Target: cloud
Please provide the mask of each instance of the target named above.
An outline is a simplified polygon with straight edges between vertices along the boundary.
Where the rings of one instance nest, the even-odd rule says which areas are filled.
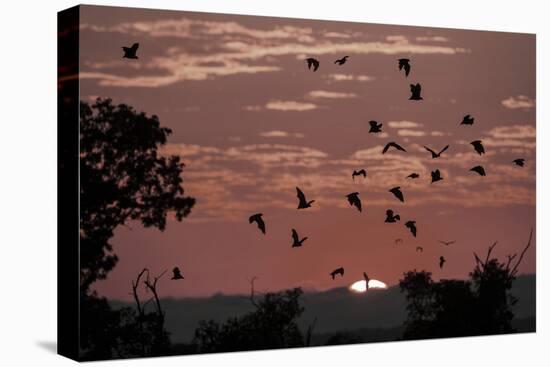
[[[80,29],[84,30],[88,29],[97,32],[116,32],[124,34],[139,35],[147,34],[152,37],[200,38],[200,35],[228,35],[245,36],[258,39],[296,39],[302,42],[313,42],[314,40],[311,36],[312,32],[312,28],[284,25],[265,30],[247,27],[233,21],[208,21],[184,18],[172,19],[149,21],[126,22],[111,26],[100,26],[88,24],[82,24]]]
[[[273,100],[269,102],[265,105],[265,108],[273,110],[284,111],[296,111],[300,112],[312,110],[317,108],[317,105],[312,103],[292,101]]]
[[[521,95],[514,97],[510,97],[506,99],[501,102],[504,107],[510,109],[523,109],[527,110],[532,108],[535,107],[535,101],[527,96],[523,95]]]
[[[270,138],[281,138],[286,137],[303,138],[304,136],[303,134],[299,133],[289,133],[285,131],[277,130],[273,130],[271,131],[261,132],[259,135],[263,137]]]
[[[150,68],[163,69],[169,72],[167,75],[154,75],[122,76],[111,73],[82,71],[79,75],[81,79],[99,79],[99,85],[104,86],[127,87],[144,87],[148,88],[161,87],[188,80],[205,80],[214,77],[227,76],[237,74],[254,74],[264,72],[271,72],[280,70],[280,67],[268,66],[258,66],[248,65],[236,62],[224,62],[223,66],[208,66],[192,65],[193,57],[189,55],[189,59],[178,65],[169,61],[164,64],[159,57],[156,67],[151,64],[146,67]]]
[[[413,122],[414,121],[409,121],[403,120],[405,121],[389,121],[388,123],[389,127],[398,129],[403,128],[407,129],[420,127],[423,126],[421,123]]]
[[[128,62],[106,62],[96,61],[85,64],[79,76],[84,79],[98,79],[101,86],[130,87],[160,87],[186,81],[203,80],[239,74],[251,74],[277,72],[281,70],[276,58],[292,55],[301,58],[305,55],[347,54],[352,55],[383,54],[387,55],[410,54],[435,54],[452,55],[466,50],[444,46],[412,43],[401,36],[389,36],[389,42],[349,42],[346,38],[323,37],[321,41],[315,41],[312,29],[307,27],[281,26],[267,29],[247,27],[237,22],[215,22],[182,18],[169,20],[126,22],[111,26],[101,26],[86,24],[81,25],[82,31],[101,32],[117,32],[130,35],[134,38],[154,37],[179,38],[195,40],[196,45],[192,52],[180,43],[166,49],[164,55],[150,56],[128,66]],[[355,80],[364,81],[373,80],[359,75]]]
[[[313,90],[315,91],[310,91],[307,96],[311,98],[326,98],[335,99],[354,98],[358,96],[354,93],[338,92],[319,90]]]
[[[338,32],[326,32],[322,35],[325,37],[330,38],[350,38],[353,36],[351,35],[346,33]]]
[[[332,81],[340,82],[341,81],[353,81],[366,82],[375,80],[376,78],[372,76],[364,75],[341,74],[340,74],[327,74],[329,75],[324,76]]]
[[[536,136],[536,131],[534,126],[530,125],[513,125],[509,126],[500,126],[490,129],[486,134],[496,139],[525,139],[530,138],[534,139]]]
[[[400,136],[409,137],[421,137],[426,135],[423,131],[415,130],[403,129],[401,129],[396,133]]]
[[[420,36],[415,38],[418,41],[422,41],[441,42],[448,42],[449,40],[448,38],[441,36]]]
[[[450,134],[439,131],[431,131],[430,134],[432,136],[440,137],[443,136],[448,135]]]
[[[386,41],[390,42],[403,43],[407,43],[408,41],[407,37],[406,37],[402,35],[390,35],[385,37]]]
[[[246,111],[252,111],[256,112],[257,111],[261,111],[263,109],[262,106],[256,105],[246,105],[248,106],[243,106],[242,109]]]

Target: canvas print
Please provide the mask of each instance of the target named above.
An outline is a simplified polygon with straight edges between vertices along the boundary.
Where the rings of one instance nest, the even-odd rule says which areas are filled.
[[[79,340],[72,358],[86,360],[146,357],[535,332],[536,229],[535,224],[536,140],[535,35],[529,34],[95,6],[81,6],[60,13],[59,48],[60,175],[60,191],[71,219],[60,227],[60,256],[78,250],[74,259],[59,266],[71,268],[61,281],[74,282],[70,290],[60,289],[61,326]],[[60,349],[75,338],[59,338]]]

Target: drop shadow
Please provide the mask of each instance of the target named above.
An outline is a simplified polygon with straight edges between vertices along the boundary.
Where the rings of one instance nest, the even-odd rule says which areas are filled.
[[[38,340],[37,345],[41,347],[47,351],[53,353],[53,354],[57,354],[57,342],[55,341],[39,341]]]

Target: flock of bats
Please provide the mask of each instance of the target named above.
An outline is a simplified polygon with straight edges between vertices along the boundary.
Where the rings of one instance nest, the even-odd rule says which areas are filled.
[[[298,202],[298,209],[306,209],[311,207],[315,200],[307,200],[305,194],[300,188],[296,187]],[[266,229],[263,213],[257,213],[249,216],[249,223],[255,223],[260,231],[265,235]],[[345,196],[351,206],[362,212],[362,206],[358,191]],[[137,52],[140,43],[135,43],[130,47],[122,47],[124,53],[123,58],[138,59]],[[409,100],[419,101],[423,100],[421,94],[422,88],[420,83],[410,84],[411,95]],[[300,237],[297,231],[292,227],[291,231],[292,241],[292,247],[301,247],[308,237]],[[399,71],[403,70],[407,78],[411,70],[410,59],[402,58],[397,60]],[[382,154],[384,154],[391,148],[398,151],[407,152],[405,148],[391,140],[383,147]],[[320,68],[320,61],[310,56],[306,61],[308,69],[314,72]],[[392,210],[387,209],[385,223],[395,223],[402,218]],[[369,133],[376,134],[382,132],[383,124],[376,121],[369,121],[370,128]],[[426,146],[423,147],[431,154],[431,159],[437,159],[450,147],[447,145],[437,152]],[[400,201],[405,202],[404,195],[399,185],[388,190]],[[470,143],[480,156],[486,152],[481,140],[475,140]],[[410,219],[404,224],[415,238],[417,233],[416,221]],[[431,174],[431,184],[443,180],[439,169],[435,169]],[[486,172],[483,166],[477,165],[469,170],[482,176],[486,176]],[[474,125],[474,118],[468,114],[464,116],[460,125]],[[352,171],[352,180],[359,176],[367,177],[367,171],[362,169]],[[184,279],[179,268],[175,266],[171,280]],[[337,275],[344,276],[344,268],[340,267],[329,273],[333,280]],[[342,66],[348,61],[349,56],[345,56],[340,59],[335,60],[334,64]],[[516,166],[523,167],[526,159],[519,158],[512,161]],[[417,179],[421,176],[415,171],[405,178],[412,179]],[[446,261],[443,255],[439,257],[439,266],[441,269]],[[369,276],[364,271],[363,275],[368,290]],[[456,241],[438,241],[447,246],[452,244]],[[416,252],[422,252],[423,248],[417,245]],[[403,239],[396,239],[395,244],[403,243]]]

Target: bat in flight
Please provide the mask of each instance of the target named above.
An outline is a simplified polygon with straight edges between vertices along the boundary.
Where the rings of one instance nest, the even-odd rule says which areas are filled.
[[[263,234],[265,235],[266,231],[266,228],[265,223],[262,218],[263,214],[262,213],[258,213],[249,217],[249,223],[251,223],[256,222],[258,227]]]
[[[398,59],[399,67],[400,72],[403,68],[404,69],[406,77],[408,77],[409,74],[411,69],[410,60],[406,58],[400,58],[402,59]]]
[[[396,187],[395,187],[387,191],[391,192],[397,199],[398,199],[402,202],[404,202],[404,196],[401,190],[400,191],[400,186]]]
[[[179,267],[174,267],[172,271],[173,271],[173,275],[171,279],[173,280],[177,280],[184,279],[183,275],[182,275],[180,270]]]
[[[122,47],[124,53],[123,58],[134,59],[138,59],[137,55],[136,54],[137,50],[139,47],[139,43],[135,43],[130,47]]]
[[[342,65],[346,63],[348,58],[349,58],[349,56],[346,56],[342,57],[342,58],[335,61],[334,64]]]
[[[428,147],[426,146],[423,147],[432,154],[432,159],[440,158],[441,154],[446,151],[449,147],[449,145],[446,145],[443,149],[438,152],[436,152]]]
[[[384,154],[388,151],[390,147],[392,147],[396,149],[401,151],[406,152],[406,151],[403,147],[392,141],[392,142],[387,143],[383,149],[382,154]]]
[[[367,173],[365,169],[361,169],[359,170],[354,170],[352,174],[352,179],[355,179],[356,176],[360,176],[362,175],[365,179],[367,175]]]
[[[359,193],[358,192],[354,192],[347,195],[346,194],[347,199],[351,206],[355,206],[358,210],[360,212],[362,212],[362,208],[361,201],[359,197]]]
[[[301,247],[304,241],[308,239],[308,237],[304,237],[301,239],[299,239],[299,236],[296,230],[294,229],[292,229],[292,236],[293,242],[292,247]]]
[[[342,267],[340,267],[331,272],[330,274],[333,280],[335,279],[336,275],[338,275],[339,274],[342,278],[344,275],[344,268]]]
[[[307,201],[304,193],[297,187],[296,188],[297,192],[297,196],[299,200],[299,203],[297,209],[303,209],[311,207],[311,204],[316,200],[313,200]]]
[[[315,72],[319,68],[320,64],[318,60],[310,57],[305,60],[307,63],[308,69],[311,69],[313,66],[313,71]]]

